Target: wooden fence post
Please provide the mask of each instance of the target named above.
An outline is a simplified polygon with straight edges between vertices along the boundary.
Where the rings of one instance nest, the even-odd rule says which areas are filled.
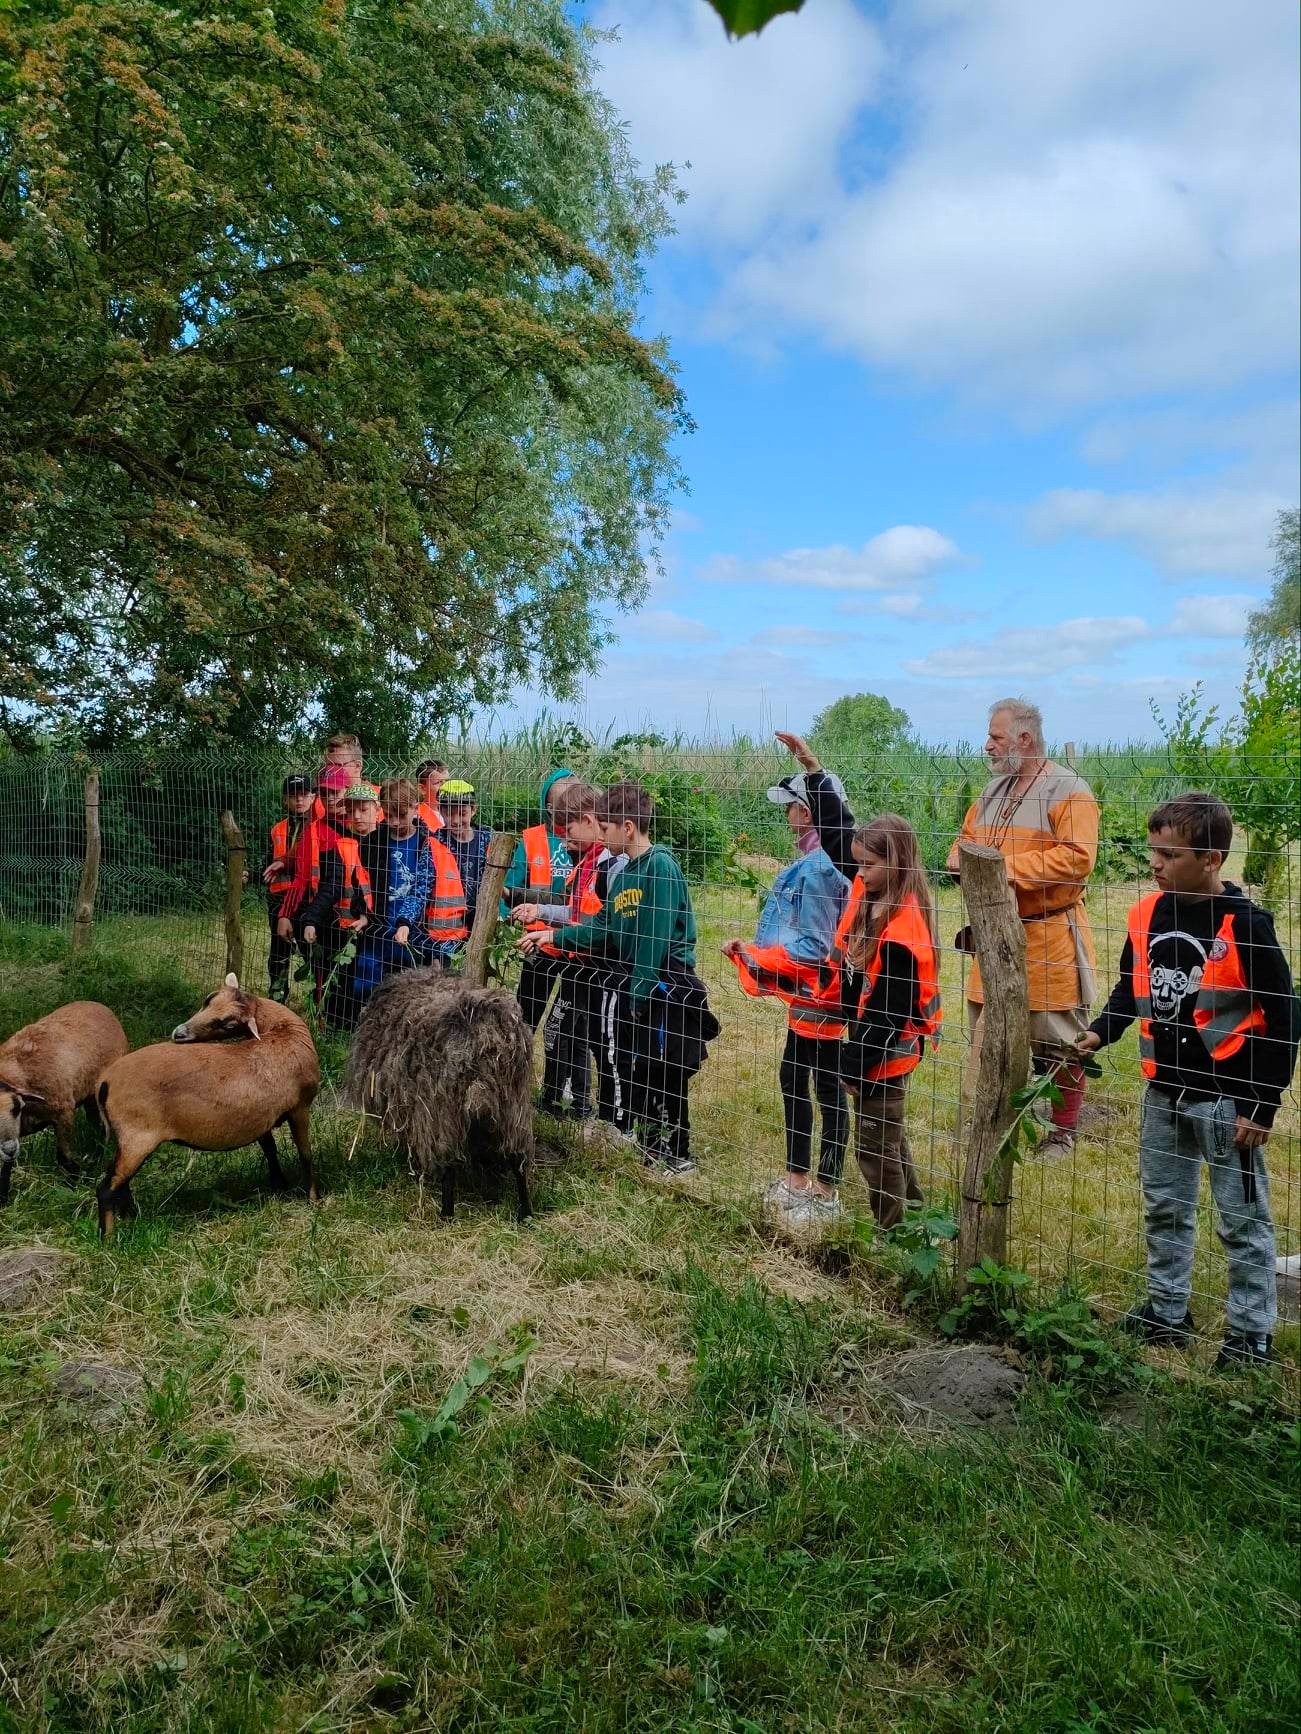
[[[242,921],[242,907],[246,870],[247,850],[244,836],[231,811],[227,809],[220,813],[220,826],[225,848],[225,912],[226,974],[233,974],[242,982],[244,939]]]
[[[462,972],[463,979],[474,985],[485,986],[487,981],[487,963],[491,939],[498,917],[498,907],[505,878],[514,854],[517,838],[514,834],[504,832],[494,835],[490,843],[483,876],[478,890],[474,923],[466,948]]]
[[[976,1070],[967,1117],[967,1148],[959,1216],[957,1281],[960,1295],[966,1288],[966,1273],[986,1255],[1006,1264],[1012,1159],[1003,1142],[1016,1114],[1010,1098],[1028,1081],[1030,1050],[1025,934],[1008,881],[1002,854],[990,846],[962,843],[959,848],[961,883],[980,971],[983,999]]]
[[[97,892],[102,846],[99,816],[100,783],[98,769],[92,769],[86,776],[84,790],[85,850],[71,937],[71,946],[74,950],[84,948],[89,942]]]

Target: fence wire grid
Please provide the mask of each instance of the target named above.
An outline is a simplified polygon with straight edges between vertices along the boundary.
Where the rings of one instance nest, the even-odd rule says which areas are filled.
[[[224,910],[227,852],[219,815],[232,812],[248,844],[248,882],[243,895],[244,986],[266,992],[270,920],[260,871],[270,858],[269,829],[282,814],[281,779],[296,770],[316,779],[318,763],[277,753],[230,750],[200,756],[121,752],[97,757],[102,862],[88,944],[70,948],[86,845],[85,790],[89,760],[71,752],[0,759],[0,1038],[69,998],[101,997],[117,1009],[200,1001],[219,984],[228,953]],[[697,931],[695,965],[720,1028],[689,1088],[693,1172],[679,1183],[708,1198],[742,1202],[772,1191],[787,1171],[791,1114],[779,1078],[789,1016],[779,999],[747,997],[722,949],[731,941],[752,942],[773,882],[800,847],[770,789],[799,769],[779,748],[704,744],[661,747],[574,750],[556,764],[531,746],[446,749],[433,753],[475,790],[475,827],[518,833],[541,822],[540,785],[558,769],[603,788],[628,777],[642,781],[656,803],[651,835],[674,854],[686,878]],[[1028,1153],[1015,1166],[1009,1221],[1009,1255],[1045,1292],[1068,1278],[1109,1312],[1122,1312],[1144,1295],[1145,1243],[1138,1146],[1143,1091],[1135,1028],[1098,1056],[1102,1076],[1088,1076],[1073,1145]],[[968,920],[960,888],[944,870],[964,818],[991,777],[981,753],[903,751],[862,766],[834,765],[856,819],[897,812],[912,824],[936,901],[943,1038],[906,1080],[907,1139],[926,1204],[953,1211],[962,1186],[964,1105],[971,1087],[970,956],[953,942]],[[1161,749],[1136,748],[1069,755],[1097,803],[1097,848],[1084,899],[1097,959],[1089,1012],[1096,1017],[1115,981],[1132,904],[1154,889],[1147,862],[1147,817],[1155,806],[1186,788]],[[1268,906],[1294,981],[1301,961],[1301,903],[1296,844],[1249,862],[1251,840],[1237,832],[1225,875]],[[1298,1090],[1293,1076],[1263,1154],[1280,1262],[1301,1252]],[[1197,1197],[1192,1306],[1199,1335],[1212,1342],[1221,1336],[1229,1272],[1206,1176]],[[837,1197],[846,1223],[871,1221],[870,1202],[849,1121],[838,1134],[845,1152]],[[418,762],[366,757],[367,781],[413,776]],[[1299,798],[1287,766],[1259,767],[1293,809]],[[811,1164],[816,1172],[822,1147],[820,1116],[811,1099]],[[305,1011],[312,984],[295,970],[290,1003]],[[341,1113],[336,1085],[327,1081],[316,1112]],[[511,954],[505,980],[516,985],[520,961]],[[1296,1357],[1295,1333],[1284,1333],[1283,1353]],[[536,1057],[538,1084],[545,1082],[541,1034]],[[1267,884],[1246,883],[1249,864]]]

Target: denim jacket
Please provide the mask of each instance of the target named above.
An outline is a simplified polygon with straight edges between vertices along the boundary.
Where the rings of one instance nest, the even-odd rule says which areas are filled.
[[[818,963],[830,955],[836,928],[848,897],[849,885],[822,848],[798,857],[779,872],[761,914],[755,937],[755,945],[779,945],[795,962]]]

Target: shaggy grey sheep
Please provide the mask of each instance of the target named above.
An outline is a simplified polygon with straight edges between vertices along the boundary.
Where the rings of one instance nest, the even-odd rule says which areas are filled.
[[[378,1119],[384,1139],[406,1151],[423,1177],[440,1179],[442,1217],[453,1216],[457,1171],[473,1165],[494,1176],[508,1170],[515,1178],[520,1221],[532,1213],[523,1166],[533,1152],[532,1047],[529,1033],[514,996],[500,989],[477,987],[437,969],[413,969],[391,976],[372,993],[353,1039],[345,1075],[345,1093],[351,1104]]]

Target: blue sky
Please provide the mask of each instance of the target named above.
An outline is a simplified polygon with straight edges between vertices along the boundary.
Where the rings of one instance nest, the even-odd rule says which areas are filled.
[[[669,335],[697,430],[680,449],[690,484],[645,611],[616,621],[619,640],[574,713],[592,723],[729,731],[801,725],[843,691],[883,691],[929,740],[982,737],[987,702],[1012,690],[1040,700],[1053,737],[1095,740],[1152,734],[1148,698],[1167,703],[1196,680],[1230,704],[1242,674],[1244,614],[1266,590],[1274,514],[1298,500],[1297,9],[1286,0],[1092,0],[1088,6],[1045,6],[1041,0],[902,0],[897,6],[814,0],[745,43],[728,43],[703,0],[596,0],[581,14],[619,39],[601,46],[602,82],[642,163],[675,162],[687,197],[675,236],[652,262],[643,330]]]

